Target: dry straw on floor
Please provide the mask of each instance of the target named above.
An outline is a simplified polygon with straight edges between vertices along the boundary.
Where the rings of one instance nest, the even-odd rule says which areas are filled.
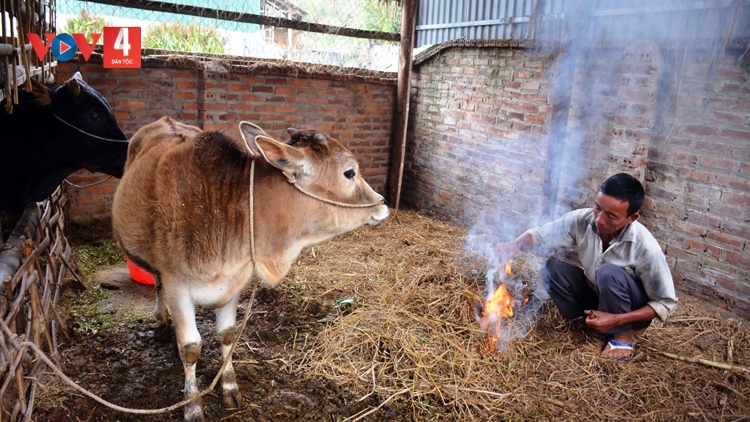
[[[282,287],[323,303],[339,304],[341,311],[315,338],[307,340],[305,351],[285,367],[306,376],[319,375],[336,381],[359,397],[377,396],[381,403],[400,401],[411,404],[413,420],[656,420],[741,420],[750,418],[750,353],[748,325],[707,310],[694,300],[681,296],[679,309],[666,323],[656,322],[639,338],[633,358],[622,362],[605,361],[598,356],[607,338],[588,329],[565,322],[549,301],[538,312],[537,319],[525,337],[512,341],[506,351],[484,352],[485,338],[473,316],[472,305],[484,294],[485,260],[465,249],[466,230],[413,212],[402,211],[377,227],[367,227],[305,250]],[[537,282],[539,258],[526,254],[517,260],[517,276],[531,283]],[[351,417],[347,420],[377,420],[377,408]],[[682,361],[679,357],[692,358],[695,362]]]

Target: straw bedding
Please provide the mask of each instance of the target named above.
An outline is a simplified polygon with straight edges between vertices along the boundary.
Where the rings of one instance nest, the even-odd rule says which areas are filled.
[[[302,351],[290,359],[283,369],[305,376],[321,376],[335,381],[362,399],[376,397],[382,407],[397,405],[411,414],[400,415],[405,420],[639,420],[750,420],[750,335],[746,322],[721,316],[683,295],[677,312],[664,323],[657,321],[638,338],[633,357],[626,361],[607,361],[599,356],[607,337],[582,326],[566,322],[548,300],[534,311],[534,323],[519,331],[503,350],[487,352],[485,335],[479,328],[471,307],[485,294],[486,259],[466,249],[466,229],[414,212],[402,211],[375,227],[366,227],[305,250],[280,288],[309,300],[332,305],[339,311],[316,336],[306,339]],[[514,263],[514,278],[530,285],[538,282],[539,257],[522,254]],[[349,416],[347,420],[379,420],[377,407]]]

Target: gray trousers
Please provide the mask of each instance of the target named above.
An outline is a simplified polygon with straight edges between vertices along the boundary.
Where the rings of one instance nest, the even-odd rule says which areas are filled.
[[[627,273],[621,268],[612,264],[604,264],[599,267],[596,273],[596,283],[597,291],[592,290],[587,283],[583,269],[560,260],[551,257],[542,267],[540,272],[544,285],[561,314],[567,319],[574,320],[584,316],[583,310],[596,310],[616,314],[626,313],[646,306],[649,300],[641,282]],[[626,324],[614,327],[606,332],[613,334],[633,329],[649,327],[651,320],[639,322]]]

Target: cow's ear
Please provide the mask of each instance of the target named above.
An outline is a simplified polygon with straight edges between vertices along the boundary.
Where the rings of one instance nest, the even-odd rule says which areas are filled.
[[[255,142],[265,160],[272,165],[287,173],[296,174],[300,172],[304,164],[304,155],[297,149],[267,136],[256,136]]]
[[[31,92],[34,96],[34,103],[43,106],[49,106],[52,101],[50,90],[46,86],[32,78],[30,78],[32,88]]]
[[[243,121],[239,126],[242,135],[246,145],[252,153],[258,156],[262,156],[269,164],[287,173],[294,174],[299,173],[304,164],[304,155],[297,149],[272,138],[259,127],[251,123]]]
[[[250,122],[245,121],[241,121],[239,125],[240,132],[246,145],[255,156],[259,156],[263,154],[261,152],[257,147],[256,143],[254,141],[257,136],[269,136],[263,129],[256,125]]]
[[[255,137],[260,136],[269,136],[266,132],[257,125],[253,123],[242,121],[240,124],[240,135],[242,135],[242,140],[245,141],[245,145],[252,155],[259,157],[263,155],[263,154],[255,142]]]

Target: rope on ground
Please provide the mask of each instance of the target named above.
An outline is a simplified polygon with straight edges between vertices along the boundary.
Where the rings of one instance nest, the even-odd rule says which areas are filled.
[[[0,319],[0,328],[11,342],[13,346],[19,353],[19,358],[24,352],[24,348],[30,349],[45,363],[66,383],[86,396],[111,409],[126,413],[141,414],[159,414],[173,411],[188,404],[197,399],[206,395],[212,391],[221,377],[228,362],[228,359],[223,361],[222,365],[209,387],[208,387],[195,396],[170,406],[156,409],[140,409],[123,407],[107,401],[79,385],[71,379],[56,365],[51,360],[37,345],[29,341],[17,342],[17,335],[12,333],[5,322]],[[243,320],[228,355],[231,357],[242,333],[250,316],[257,289],[257,283],[253,288]]]

